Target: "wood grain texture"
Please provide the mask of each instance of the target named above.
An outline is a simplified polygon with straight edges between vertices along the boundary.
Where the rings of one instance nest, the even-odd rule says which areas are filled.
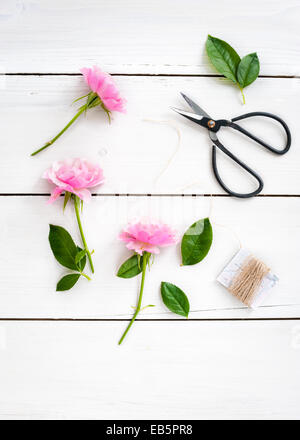
[[[118,268],[131,254],[118,239],[118,235],[127,222],[136,218],[147,218],[166,222],[178,230],[180,237],[193,222],[210,214],[213,225],[214,237],[213,245],[206,259],[197,265],[180,267],[180,246],[164,249],[156,258],[146,279],[144,305],[155,304],[155,308],[146,309],[140,318],[155,318],[176,319],[175,315],[168,312],[160,298],[159,289],[161,281],[171,282],[183,289],[191,301],[191,318],[223,318],[300,317],[299,279],[299,212],[300,198],[256,198],[246,201],[223,198],[165,197],[94,197],[89,205],[84,206],[83,223],[90,249],[95,249],[94,257],[95,273],[91,282],[83,279],[69,292],[55,293],[56,283],[66,271],[56,261],[51,252],[47,237],[50,223],[66,227],[79,245],[80,241],[72,205],[68,206],[64,215],[62,211],[63,198],[54,205],[46,205],[47,197],[2,197],[1,230],[4,238],[0,260],[3,271],[1,277],[0,302],[0,318],[112,318],[125,319],[131,316],[135,305],[141,277],[126,280],[115,276]],[[215,279],[239,248],[239,239],[243,246],[249,248],[254,255],[266,262],[280,279],[279,285],[273,289],[262,307],[256,311],[244,308],[243,304],[227,292]]]
[[[269,111],[282,117],[289,125],[293,138],[291,150],[284,156],[274,155],[251,141],[241,134],[225,128],[220,131],[219,137],[230,150],[261,174],[265,183],[263,194],[299,194],[300,182],[300,156],[298,126],[298,98],[300,94],[300,79],[260,79],[246,91],[247,106],[242,106],[239,91],[227,80],[218,78],[116,77],[116,81],[128,102],[126,115],[116,114],[110,126],[103,111],[98,108],[88,111],[86,118],[82,116],[52,147],[33,158],[29,155],[59,132],[62,127],[72,118],[78,105],[70,105],[74,99],[86,93],[87,89],[82,77],[59,76],[41,77],[7,77],[5,86],[1,93],[2,101],[0,112],[1,145],[2,157],[0,164],[0,193],[50,193],[51,187],[40,175],[53,161],[71,157],[86,156],[101,163],[106,177],[106,184],[93,190],[98,193],[165,194],[224,194],[223,190],[217,183],[211,169],[211,143],[206,130],[174,113],[169,107],[188,108],[179,92],[183,91],[195,99],[215,118],[230,118],[251,111]],[[256,183],[229,160],[218,154],[220,172],[226,183],[239,192],[254,190]],[[280,149],[285,144],[285,136],[278,125],[263,118],[254,118],[240,124]],[[166,171],[158,181],[157,178],[177,149],[178,139],[176,128],[181,132],[181,147]]]
[[[124,323],[0,323],[1,392],[0,401],[0,419],[7,419],[132,419],[178,419],[299,419],[299,381],[300,353],[299,340],[300,328],[297,322],[286,322],[216,323],[174,322],[154,323],[138,322],[122,347],[117,346],[117,340],[124,327]]]
[[[222,38],[231,43],[242,56],[257,50],[261,61],[261,75],[299,75],[300,65],[298,24],[300,13],[299,0],[289,0],[285,2],[275,0],[243,2],[236,0],[214,0],[213,6],[198,0],[163,0],[113,0],[109,2],[96,0],[42,0],[28,0],[16,1],[2,0],[0,8],[0,34],[1,42],[0,63],[2,72],[76,72],[84,65],[98,64],[108,71],[115,73],[166,73],[205,74],[216,73],[210,65],[204,50],[204,44],[208,33]]]

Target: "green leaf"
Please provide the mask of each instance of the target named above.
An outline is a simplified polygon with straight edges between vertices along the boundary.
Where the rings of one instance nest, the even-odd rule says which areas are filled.
[[[237,78],[240,85],[243,88],[249,85],[253,82],[255,81],[258,76],[260,68],[260,65],[258,57],[256,53],[252,53],[248,55],[244,57],[243,57],[239,64],[237,71]]]
[[[191,225],[185,233],[182,239],[181,246],[182,261],[182,265],[192,265],[197,263],[204,259],[208,253],[212,243],[213,233],[211,224],[208,218],[206,218],[198,221]]]
[[[70,289],[75,285],[78,280],[80,276],[81,275],[77,273],[75,274],[70,274],[65,276],[58,282],[56,287],[56,291],[65,291]]]
[[[189,313],[190,307],[188,299],[185,293],[179,288],[173,284],[166,282],[161,282],[161,291],[162,299],[167,308],[172,312],[179,315],[187,317]]]
[[[51,248],[55,258],[60,264],[70,269],[77,270],[77,266],[75,262],[75,258],[78,251],[76,246],[70,234],[62,227],[50,224],[49,241]]]
[[[141,273],[142,271],[142,261],[143,257],[140,257],[135,254],[123,263],[120,267],[118,271],[117,276],[123,278],[131,278]]]
[[[86,250],[81,249],[78,245],[77,247],[77,251],[78,251],[75,257],[75,263],[77,266],[78,270],[83,271],[86,264]]]
[[[206,43],[206,50],[209,57],[216,70],[231,80],[235,83],[238,83],[237,76],[237,72],[238,66],[240,62],[240,57],[237,53],[229,44],[222,40],[208,35]]]

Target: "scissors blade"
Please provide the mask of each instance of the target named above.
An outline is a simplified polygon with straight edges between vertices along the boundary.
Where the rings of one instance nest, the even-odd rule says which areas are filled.
[[[209,131],[209,136],[210,138],[213,142],[218,140],[217,134],[215,132]]]
[[[198,123],[203,119],[203,116],[199,115],[195,113],[187,112],[183,110],[178,109],[173,107],[171,107],[172,110],[185,117],[193,122]]]
[[[201,117],[206,117],[210,119],[212,119],[211,116],[210,116],[198,105],[190,98],[185,95],[185,94],[181,92],[182,97],[183,97],[188,104],[197,114],[203,116]]]

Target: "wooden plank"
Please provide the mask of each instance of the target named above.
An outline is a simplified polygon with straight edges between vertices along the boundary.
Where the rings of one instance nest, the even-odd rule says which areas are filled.
[[[229,41],[242,56],[258,50],[261,61],[261,75],[299,75],[300,61],[299,51],[300,39],[298,29],[300,6],[298,0],[291,0],[284,2],[277,0],[262,1],[257,0],[241,5],[239,0],[215,0],[213,6],[194,0],[179,1],[167,0],[163,2],[144,0],[108,1],[90,0],[46,0],[39,2],[24,0],[20,2],[2,2],[0,9],[0,28],[1,46],[0,63],[2,72],[77,72],[79,67],[96,63],[111,72],[124,73],[162,73],[209,74],[214,73],[205,54],[204,47],[207,34],[212,34]]]
[[[261,174],[265,182],[264,194],[299,194],[300,176],[300,151],[297,145],[299,79],[260,79],[247,92],[247,106],[241,105],[239,91],[226,80],[213,78],[131,77],[116,77],[116,81],[128,101],[128,115],[115,114],[113,122],[109,125],[106,117],[99,108],[91,110],[72,127],[48,150],[33,158],[28,155],[51,138],[74,116],[77,106],[71,106],[72,101],[87,91],[82,77],[59,76],[41,77],[7,77],[5,87],[2,91],[2,104],[0,112],[2,158],[0,164],[0,193],[50,193],[51,186],[41,179],[41,174],[53,161],[83,155],[101,163],[107,176],[105,185],[95,190],[99,193],[180,194],[223,193],[211,170],[211,144],[206,131],[171,111],[170,106],[187,108],[179,92],[184,91],[199,102],[204,108],[216,118],[229,118],[247,112],[258,110],[268,111],[279,115],[288,122],[293,136],[293,143],[290,152],[284,156],[276,156],[258,146],[242,135],[227,129],[222,130],[219,137],[231,150]],[[248,191],[255,189],[255,183],[228,160],[219,157],[221,174],[227,183],[237,191]],[[284,145],[284,137],[280,129],[271,122],[254,118],[243,125],[277,147]],[[181,132],[181,147],[169,167],[158,181],[157,178],[176,150],[178,142],[177,127]]]
[[[1,348],[1,373],[0,419],[7,419],[167,419],[298,419],[300,415],[299,386],[300,353],[299,346],[299,324],[295,321],[285,322],[279,321],[270,323],[174,322],[155,323],[137,322],[134,329],[123,346],[119,347],[116,343],[125,323],[116,322],[94,323],[0,322]]]
[[[214,241],[208,257],[198,265],[181,267],[180,246],[164,249],[157,257],[147,276],[144,299],[144,305],[155,304],[155,308],[146,309],[140,317],[151,318],[175,319],[175,315],[168,312],[160,299],[159,289],[161,281],[169,281],[181,287],[189,296],[192,312],[190,318],[225,318],[300,317],[299,279],[299,214],[300,198],[255,198],[244,202],[228,198],[160,197],[94,197],[91,203],[85,206],[83,214],[83,224],[90,247],[95,249],[94,260],[96,271],[91,282],[83,279],[68,293],[55,293],[55,284],[66,271],[54,259],[47,240],[49,223],[61,225],[70,231],[76,242],[80,244],[75,217],[71,204],[62,212],[62,198],[53,205],[46,205],[46,197],[25,197],[1,197],[1,229],[3,238],[0,260],[2,269],[0,295],[0,318],[111,318],[126,319],[132,315],[132,306],[135,306],[140,282],[139,277],[127,280],[115,277],[119,266],[131,254],[118,239],[118,235],[129,220],[142,217],[166,222],[176,228],[181,236],[190,224],[200,218],[206,217],[211,211],[211,218],[214,225]],[[270,266],[281,282],[270,294],[261,308],[256,311],[244,308],[242,304],[228,293],[215,279],[239,248],[239,241]]]

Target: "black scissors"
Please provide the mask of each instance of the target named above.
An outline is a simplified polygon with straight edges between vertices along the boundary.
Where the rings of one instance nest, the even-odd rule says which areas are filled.
[[[174,108],[173,110],[190,120],[208,129],[210,138],[213,143],[212,150],[212,165],[215,176],[222,188],[230,195],[241,198],[248,198],[259,194],[263,188],[263,181],[259,175],[233,154],[218,140],[217,133],[221,127],[230,127],[240,132],[268,150],[276,154],[281,155],[285,154],[289,150],[291,143],[291,133],[286,123],[279,117],[270,113],[262,112],[253,112],[241,115],[230,120],[215,120],[208,115],[204,110],[193,101],[182,93],[181,94],[185,100],[194,111],[195,113],[188,112]],[[254,191],[249,193],[238,193],[230,190],[221,179],[217,168],[216,147],[218,148],[257,180],[258,184],[258,188]],[[255,116],[266,117],[278,121],[284,129],[287,137],[286,145],[283,150],[276,149],[246,130],[235,122]]]

